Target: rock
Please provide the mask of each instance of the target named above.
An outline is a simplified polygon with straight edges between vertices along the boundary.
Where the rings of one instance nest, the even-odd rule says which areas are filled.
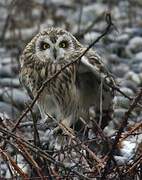
[[[8,57],[1,58],[0,64],[1,63],[2,65],[6,65],[12,63],[12,61],[11,57],[8,56]],[[6,53],[6,52],[5,51],[5,53]]]
[[[137,74],[142,72],[142,52],[140,52],[136,54],[135,55],[131,61],[130,65],[132,70],[136,73],[137,73]]]
[[[84,35],[86,36],[84,38],[85,42],[89,43],[95,40],[96,38],[97,40],[97,37],[101,34],[97,32],[91,32]]]
[[[21,29],[21,35],[20,36],[21,36],[23,40],[28,41],[26,40],[32,39],[30,38],[38,32],[38,27],[36,26],[34,26],[30,28],[25,28]],[[11,38],[11,34],[12,32],[11,31],[7,31],[5,38],[5,39],[9,40]],[[17,42],[20,37],[19,36],[19,31],[17,28],[15,31],[15,40],[17,40]]]
[[[134,63],[130,65],[132,70],[133,70],[134,73],[138,74],[142,72],[142,62],[141,64],[137,63]]]
[[[133,90],[132,90],[129,88],[125,87],[121,87],[120,90],[124,93],[130,97],[132,97],[134,94]]]
[[[24,91],[14,88],[12,89],[6,88],[2,95],[2,97],[3,101],[8,103],[13,104],[13,103],[16,104],[17,107],[20,108],[26,105],[25,104],[25,103],[29,103],[31,101],[29,97],[28,97]]]
[[[128,43],[130,37],[129,34],[124,33],[124,34],[119,35],[116,39],[116,41],[117,43],[126,44]]]
[[[122,119],[122,118],[127,110],[120,107],[120,108],[114,110],[114,117],[117,119]]]
[[[140,72],[139,77],[142,85],[142,73],[141,74]]]
[[[127,163],[128,163],[129,159],[127,157],[119,156],[114,156],[115,159],[118,165],[123,165]]]
[[[134,59],[136,60],[134,61],[142,62],[142,52],[137,52],[139,53],[135,54]]]
[[[0,65],[0,78],[3,77],[14,77],[15,74],[13,72],[10,66],[8,65],[2,66],[4,65]]]
[[[134,92],[138,91],[137,90],[137,86],[136,83],[133,82],[133,81],[125,79],[125,80],[120,83],[120,86],[129,88],[130,89]]]
[[[119,44],[115,42],[114,42],[110,44],[109,43],[107,48],[109,52],[116,54],[120,57],[126,57],[125,46],[124,44],[119,43]]]
[[[112,68],[113,66],[113,64],[115,68],[115,65],[118,65],[120,61],[119,57],[114,53],[110,54],[109,53],[108,60],[111,65],[112,63]]]
[[[116,77],[118,77],[123,78],[125,75],[129,70],[129,66],[121,63],[120,65],[116,66],[114,66],[113,71],[112,71],[114,75],[115,73]]]
[[[132,56],[132,55],[141,51],[142,51],[142,37],[136,36],[138,37],[133,37],[129,42],[128,46],[126,48],[127,54]]]
[[[84,6],[82,15],[81,20],[81,24],[88,25],[91,23],[89,22],[93,22],[95,18],[96,18],[102,14],[102,13],[106,11],[106,6],[104,4],[98,3],[92,3],[94,4]],[[75,11],[77,12],[73,15],[75,16],[73,17],[76,22],[78,22],[79,16],[80,11]]]
[[[116,96],[114,99],[114,101],[115,107],[119,107],[127,109],[128,108],[130,103],[129,100],[130,99],[128,99],[123,96]]]
[[[18,78],[1,78],[0,81],[0,86],[3,87],[7,87],[5,86],[9,87],[13,87],[16,88],[20,87],[20,83]]]
[[[129,28],[125,28],[124,32],[130,35],[131,37],[136,36],[142,36],[142,28],[141,27],[131,28],[127,27]]]
[[[129,71],[125,76],[125,79],[133,81],[135,83],[137,84],[135,85],[139,85],[141,83],[140,76],[139,78],[138,74],[134,73],[133,71]]]
[[[3,102],[0,101],[0,110],[1,116],[3,113],[4,117],[6,117],[9,116],[7,117],[14,119],[18,117],[16,116],[20,113],[19,112],[15,106],[14,108],[14,106],[7,103]]]
[[[133,155],[134,156],[135,151],[136,147],[136,143],[134,142],[129,141],[131,140],[127,141],[129,140],[124,140],[121,144],[122,148],[120,149],[121,151],[122,156],[126,157],[126,159],[127,157],[129,161],[130,159],[130,157],[131,159]]]

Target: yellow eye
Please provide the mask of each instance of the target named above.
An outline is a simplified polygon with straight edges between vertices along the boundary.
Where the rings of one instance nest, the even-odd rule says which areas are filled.
[[[41,45],[41,49],[43,50],[45,50],[51,47],[50,46],[48,43],[42,42]]]
[[[61,43],[60,41],[59,47],[62,48],[67,48],[68,46],[68,45],[67,41],[62,41]]]

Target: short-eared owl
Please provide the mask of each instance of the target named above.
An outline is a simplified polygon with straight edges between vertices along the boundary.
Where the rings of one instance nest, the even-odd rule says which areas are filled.
[[[94,107],[96,114],[102,115],[102,122],[101,127],[104,128],[107,124],[110,119],[110,115],[112,111],[113,90],[106,84],[113,83],[113,81],[98,55],[94,50],[90,49],[80,60],[80,61],[69,66],[65,69],[54,79],[47,84],[40,96],[37,102],[39,108],[43,119],[47,118],[47,113],[53,115],[58,121],[63,123],[66,126],[71,127],[80,117],[87,122],[89,119],[89,111],[90,107]],[[35,97],[37,93],[37,90],[41,87],[42,83],[51,77],[65,65],[70,62],[74,60],[82,54],[85,48],[72,34],[62,29],[58,28],[52,28],[45,30],[36,35],[26,47],[22,55],[20,60],[21,66],[21,72],[20,76],[23,83],[26,88],[31,96]]]

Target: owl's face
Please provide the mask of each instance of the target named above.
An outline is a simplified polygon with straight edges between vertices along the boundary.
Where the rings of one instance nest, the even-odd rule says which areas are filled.
[[[70,36],[70,34],[65,31],[61,33],[61,31],[59,34],[56,28],[54,33],[53,29],[49,34],[48,32],[46,33],[41,34],[36,40],[35,43],[35,53],[39,60],[44,61],[50,61],[54,63],[58,63],[63,60],[65,60],[65,57],[67,57],[73,52],[75,48],[72,36]]]

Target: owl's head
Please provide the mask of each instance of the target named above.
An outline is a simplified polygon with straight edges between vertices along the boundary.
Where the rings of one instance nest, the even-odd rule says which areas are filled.
[[[80,44],[72,34],[62,29],[58,28],[51,28],[46,30],[45,30],[40,33],[32,40],[30,44],[32,44],[32,50],[34,54],[40,61],[45,61],[43,62],[50,61],[56,63],[58,63],[64,61],[78,49],[82,46]]]

